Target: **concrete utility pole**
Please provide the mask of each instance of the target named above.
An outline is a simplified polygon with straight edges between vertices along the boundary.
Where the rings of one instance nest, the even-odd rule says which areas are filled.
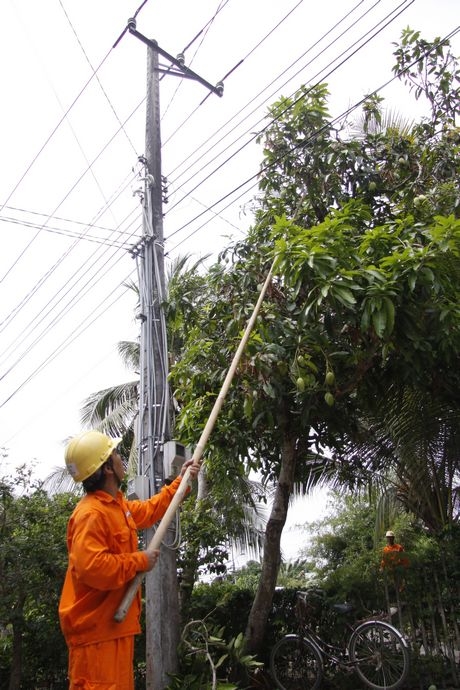
[[[223,85],[212,86],[185,66],[183,56],[174,58],[160,48],[156,41],[148,39],[136,31],[134,19],[128,21],[128,30],[148,46],[145,157],[142,161],[145,168],[143,203],[144,218],[142,240],[131,250],[138,266],[141,330],[139,415],[137,432],[138,464],[137,493],[145,498],[158,492],[164,481],[163,449],[165,442],[170,440],[171,417],[168,384],[168,356],[166,326],[162,305],[165,293],[163,219],[162,205],[161,144],[160,123],[159,72],[195,79],[221,97],[223,93]],[[158,564],[146,577],[145,585],[146,613],[146,690],[163,690],[169,683],[169,674],[177,672],[177,646],[179,642],[180,626],[176,558],[175,550],[167,546],[175,542],[175,526],[168,528]],[[166,69],[159,67],[159,55],[165,57],[170,64]],[[150,542],[152,534],[149,530],[145,541]]]
[[[147,74],[146,141],[146,195],[150,194],[149,214],[144,221],[144,236],[153,231],[152,240],[146,248],[146,264],[150,266],[149,275],[144,276],[143,287],[146,299],[151,300],[148,311],[151,315],[141,328],[141,346],[145,354],[144,378],[146,382],[143,408],[142,466],[150,481],[151,494],[158,492],[164,480],[163,457],[162,449],[164,441],[170,439],[169,391],[167,382],[168,368],[167,336],[162,308],[165,292],[163,223],[162,206],[161,153],[158,54],[153,47],[148,47]],[[154,690],[166,687],[168,683],[167,673],[177,672],[177,647],[179,640],[179,606],[177,588],[176,552],[163,545],[157,567],[146,576],[145,587],[146,629],[146,690]],[[174,527],[168,529],[169,543],[174,542]],[[150,529],[146,534],[147,544],[153,536]]]

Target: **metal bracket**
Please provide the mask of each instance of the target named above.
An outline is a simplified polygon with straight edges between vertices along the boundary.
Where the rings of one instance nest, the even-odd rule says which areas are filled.
[[[131,34],[154,50],[160,55],[173,64],[179,71],[167,70],[160,70],[165,72],[174,76],[178,76],[196,80],[207,88],[213,93],[220,97],[223,97],[224,86],[222,80],[214,86],[184,65],[184,56],[180,53],[176,58],[159,47],[157,41],[148,38],[136,30],[136,22],[134,18],[128,20],[127,28]]]

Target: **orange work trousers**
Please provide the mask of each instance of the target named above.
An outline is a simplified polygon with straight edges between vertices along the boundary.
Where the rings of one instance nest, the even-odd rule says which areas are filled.
[[[133,660],[134,648],[134,637],[130,636],[104,642],[69,648],[69,663],[68,672],[70,684],[68,690],[134,690]]]

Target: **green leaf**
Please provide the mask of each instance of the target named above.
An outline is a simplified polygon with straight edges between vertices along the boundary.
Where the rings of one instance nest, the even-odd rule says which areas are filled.
[[[246,418],[250,419],[252,418],[253,408],[253,399],[251,395],[247,395],[244,400],[243,407],[243,411]]]
[[[384,304],[386,315],[386,332],[388,335],[392,333],[394,328],[395,318],[395,308],[393,302],[388,297],[384,297]]]
[[[219,658],[215,665],[215,667],[216,669],[220,667],[223,663],[225,661],[229,658],[228,652]]]
[[[379,338],[383,338],[385,331],[387,323],[387,317],[385,309],[380,309],[374,311],[372,315],[372,322],[374,329],[376,333]]]
[[[333,285],[331,291],[334,296],[345,306],[353,306],[356,304],[356,300],[351,290],[343,286],[337,285]]]
[[[263,391],[265,392],[267,396],[273,399],[277,398],[276,397],[276,393],[274,388],[270,382],[266,381],[265,381],[262,386]]]
[[[244,637],[242,632],[241,631],[235,639],[234,643],[235,649],[238,649],[242,647]]]

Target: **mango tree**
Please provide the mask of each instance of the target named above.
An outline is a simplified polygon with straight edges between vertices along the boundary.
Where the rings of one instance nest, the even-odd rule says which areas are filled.
[[[211,489],[255,468],[274,489],[273,505],[266,529],[263,569],[245,635],[248,651],[260,651],[280,562],[280,540],[295,483],[306,489],[320,478],[333,476],[337,481],[351,483],[382,467],[352,456],[341,462],[341,451],[364,431],[360,422],[365,411],[376,410],[390,387],[401,392],[412,387],[458,405],[460,326],[459,294],[460,246],[459,196],[456,183],[460,163],[458,134],[450,119],[436,132],[434,122],[423,122],[408,131],[379,127],[381,104],[374,95],[364,105],[364,127],[358,136],[350,137],[346,123],[333,123],[326,109],[327,89],[324,85],[301,89],[293,99],[281,99],[270,111],[272,122],[264,137],[264,159],[261,170],[261,196],[255,224],[245,240],[226,250],[208,274],[208,300],[196,311],[187,331],[183,355],[171,372],[181,410],[179,427],[183,440],[196,441],[213,404],[269,267],[276,256],[276,270],[257,324],[207,450],[206,471]]]

